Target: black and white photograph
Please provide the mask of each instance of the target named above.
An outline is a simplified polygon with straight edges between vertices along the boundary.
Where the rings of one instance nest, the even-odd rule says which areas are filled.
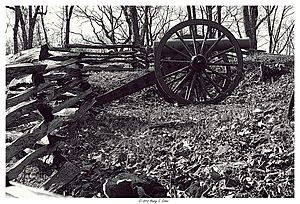
[[[3,82],[5,119],[3,148],[5,152],[5,180],[3,196],[8,198],[92,198],[99,202],[108,202],[114,198],[132,198],[131,203],[160,203],[187,202],[205,198],[257,198],[295,198],[295,58],[295,6],[289,1],[285,4],[245,4],[240,5],[215,2],[210,4],[182,2],[178,5],[159,5],[160,1],[141,5],[124,2],[112,5],[100,1],[95,4],[76,4],[68,2],[59,5],[47,4],[23,4],[20,0],[18,4],[5,3],[2,14],[4,67]],[[209,203],[210,199],[200,200]]]

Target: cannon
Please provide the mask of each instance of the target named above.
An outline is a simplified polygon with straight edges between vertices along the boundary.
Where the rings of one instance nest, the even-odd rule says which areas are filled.
[[[168,102],[176,103],[184,105],[193,103],[194,104],[215,104],[223,100],[232,93],[237,86],[241,79],[243,67],[242,49],[250,49],[250,44],[249,39],[236,39],[230,31],[218,23],[202,19],[195,19],[182,22],[171,28],[162,38],[159,42],[155,42],[153,48],[155,58],[154,63],[154,71],[151,72],[116,89],[97,97],[95,106],[100,105],[133,93],[150,86],[156,85],[159,92]]]

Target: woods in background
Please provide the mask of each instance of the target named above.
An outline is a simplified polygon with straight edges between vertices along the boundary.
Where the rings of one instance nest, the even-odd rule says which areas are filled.
[[[6,6],[7,17],[6,38],[6,54],[16,53],[39,45],[46,44],[63,47],[67,44],[73,43],[106,44],[132,44],[144,46],[152,46],[154,41],[158,40],[174,25],[185,20],[193,18],[206,19],[217,22],[228,28],[237,37],[249,37],[251,42],[251,49],[262,49],[270,53],[290,55],[294,53],[294,7],[290,6],[196,6],[188,7],[166,6],[60,6],[55,7],[43,6]]]

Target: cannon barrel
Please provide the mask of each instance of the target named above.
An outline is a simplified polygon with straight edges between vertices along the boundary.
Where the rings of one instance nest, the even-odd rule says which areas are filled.
[[[215,51],[220,51],[228,49],[233,46],[231,42],[227,39],[223,39],[215,45],[214,50]],[[182,43],[179,39],[175,39],[173,40],[169,40],[166,44],[171,47],[180,51],[186,50],[185,49],[182,44]],[[248,38],[239,38],[237,40],[241,49],[249,49],[250,47],[250,39]],[[167,55],[174,54],[174,51],[173,51],[165,46],[162,51],[162,55]],[[217,40],[218,39],[208,39],[205,41],[205,45],[208,47],[209,47],[214,44]],[[193,39],[183,39],[186,45],[191,48],[193,47]],[[198,48],[202,45],[203,39],[196,39],[196,45]],[[153,46],[154,52],[155,55],[159,42],[159,41],[155,41]]]

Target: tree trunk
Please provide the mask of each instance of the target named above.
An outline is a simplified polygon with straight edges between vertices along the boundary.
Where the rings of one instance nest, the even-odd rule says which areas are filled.
[[[62,18],[61,20],[60,35],[60,45],[63,46],[64,44],[64,39],[65,41],[64,36],[65,36],[64,33],[65,17],[65,11],[64,6],[63,5],[61,9],[62,13],[62,16],[61,14]]]
[[[35,9],[35,11],[33,15],[32,6],[30,6],[28,7],[29,17],[29,24],[28,28],[29,26],[28,37],[28,46],[27,48],[29,49],[33,47],[33,43],[34,33],[35,26],[37,19],[37,15],[39,11],[40,6],[36,6]]]
[[[191,20],[192,19],[192,15],[191,8],[190,6],[187,6],[187,10],[188,20]],[[192,36],[192,34],[193,30],[191,26],[189,26],[190,35]]]
[[[273,43],[273,29],[271,21],[271,15],[269,15],[267,19],[268,30],[269,40],[269,53],[272,53]],[[269,14],[270,10],[270,7],[268,6],[266,6],[266,10]],[[275,17],[274,15],[274,19],[275,21]]]
[[[141,37],[139,32],[138,16],[136,6],[129,6],[130,16],[132,29],[133,45],[141,45]],[[132,63],[131,64],[134,69],[135,69],[142,66],[134,55],[134,62]],[[134,48],[131,50],[139,50],[139,48]]]
[[[149,46],[149,23],[148,14],[150,6],[145,6],[144,11],[144,22],[142,32],[142,36],[141,38],[144,45]]]
[[[252,27],[251,31],[252,31],[251,35],[252,39],[252,47],[253,49],[257,49],[257,34],[256,36],[257,29],[256,25],[258,16],[258,6],[250,6],[250,13],[251,19],[250,17]]]
[[[191,20],[192,19],[191,8],[190,6],[187,6],[188,21],[189,20]]]
[[[152,31],[153,19],[153,15],[151,15],[151,9],[149,9],[149,25],[148,29],[150,41],[149,46],[152,46],[153,44],[154,39],[153,39],[152,35]]]
[[[15,24],[13,30],[13,34],[14,50],[14,54],[18,53],[19,49],[18,51],[18,31],[19,17],[17,11],[16,13],[16,8],[15,10]]]
[[[137,11],[136,6],[129,6],[130,11],[130,15],[132,24],[131,27],[132,25],[133,42],[134,45],[141,45],[141,41],[139,31],[138,19],[137,15]]]
[[[204,19],[205,17],[204,13],[205,13],[204,9],[205,11],[205,7],[204,6],[200,6],[201,19]]]
[[[256,32],[257,28],[256,26],[258,14],[258,7],[256,6],[243,6],[243,11],[244,25],[246,36],[249,37],[250,41],[250,48],[253,49],[257,49],[257,43]]]
[[[41,27],[39,22],[38,21],[37,28],[37,37],[38,45],[41,45],[42,43],[42,42]]]
[[[112,44],[116,44],[115,31],[114,25],[115,23],[114,24],[113,10],[111,6],[108,7],[109,11],[109,15],[110,29],[111,33],[109,39],[111,40]]]
[[[206,6],[206,11],[207,19],[211,21],[213,20],[213,17],[212,13],[213,7],[211,6]]]
[[[128,6],[121,6],[123,12],[125,17],[125,19],[128,25],[128,38],[124,41],[124,45],[125,44],[131,41],[132,35],[132,28],[130,16],[128,12]]]
[[[47,8],[46,6],[46,10],[44,13],[43,7],[42,5],[41,10],[42,8],[41,15],[41,21],[44,34],[45,40],[47,45],[49,45],[49,42],[47,33],[44,21],[44,14],[45,16],[47,12]]]
[[[26,49],[28,49],[28,44],[27,35],[25,21],[24,21],[22,12],[20,6],[15,6],[15,12],[17,13],[18,19],[19,17],[22,33],[23,47],[24,51]]]
[[[68,10],[68,6],[65,6],[65,19],[66,23],[65,34],[65,38],[64,47],[69,44],[69,39],[70,25],[70,21],[68,13],[69,13]]]
[[[206,15],[208,20],[213,21],[213,16],[212,12],[213,8],[212,6],[206,6]],[[209,27],[207,32],[209,33],[208,36],[210,38],[214,38],[214,33],[211,28],[212,27]]]
[[[29,6],[28,9],[28,18],[29,22],[28,20],[29,23],[28,30],[29,28],[28,33],[28,49],[32,48],[33,40],[33,34],[34,32],[32,24],[33,25],[32,7],[33,6]]]
[[[196,7],[194,6],[192,6],[192,17],[193,19],[197,19],[196,11]]]
[[[222,16],[221,14],[222,10],[222,6],[217,6],[217,21],[221,26],[221,24],[222,18],[221,20]],[[221,35],[221,31],[218,31],[218,37],[222,36]]]
[[[196,13],[196,9],[195,6],[190,7],[192,6],[187,6],[188,20],[195,19],[197,19]]]
[[[149,26],[148,15],[150,8],[150,6],[146,6],[145,11],[145,21],[146,27],[145,25],[146,31],[145,29],[146,37],[146,45],[149,46],[150,46],[150,42],[148,41],[150,41],[150,37],[151,33],[149,33]]]
[[[64,45],[65,45],[69,44],[69,40],[70,28],[70,22],[74,7],[75,6],[71,6],[69,10],[67,5],[66,7],[65,5],[66,24],[65,37],[65,41]]]

